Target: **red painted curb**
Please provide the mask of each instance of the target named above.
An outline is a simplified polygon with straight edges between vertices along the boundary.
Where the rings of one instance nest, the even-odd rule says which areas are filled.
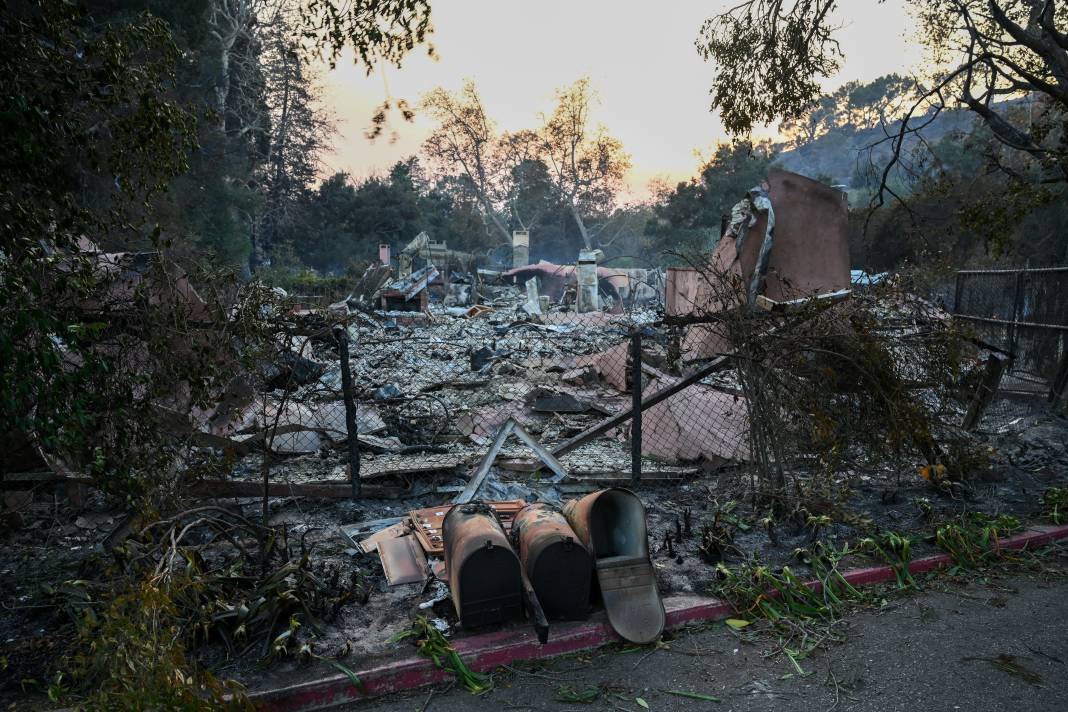
[[[385,663],[356,672],[364,686],[362,691],[356,688],[348,677],[340,673],[317,680],[249,694],[257,709],[266,712],[309,712],[444,681],[451,675],[438,668],[428,659],[416,656]],[[602,614],[589,621],[553,624],[548,644],[540,645],[534,632],[524,629],[493,632],[460,640],[455,643],[455,648],[470,668],[477,671],[486,671],[519,661],[542,659],[593,649],[621,640],[608,625]],[[735,610],[727,603],[714,598],[674,597],[664,600],[667,611],[667,628],[677,628],[688,624],[721,620],[733,614]],[[1032,527],[1023,533],[1001,540],[1002,549],[1028,549],[1068,537],[1068,526]],[[877,566],[848,571],[842,575],[851,585],[860,586],[889,582],[897,579],[891,566]],[[951,561],[949,555],[939,554],[910,562],[909,571],[915,575],[948,565]],[[810,582],[811,586],[818,588],[818,582]]]

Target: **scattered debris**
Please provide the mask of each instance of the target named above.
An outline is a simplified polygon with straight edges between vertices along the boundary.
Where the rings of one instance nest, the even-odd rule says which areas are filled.
[[[760,488],[766,472],[815,461],[787,460],[771,440],[756,437],[772,422],[786,422],[804,436],[838,445],[833,457],[858,461],[867,453],[837,430],[857,416],[858,397],[885,387],[916,409],[939,413],[937,424],[969,447],[981,423],[1007,367],[1003,352],[971,345],[954,400],[933,389],[905,352],[907,340],[946,329],[951,319],[943,308],[909,311],[906,297],[882,295],[891,278],[849,275],[842,193],[793,175],[775,172],[737,204],[726,232],[705,266],[644,270],[607,268],[600,253],[584,250],[573,265],[525,264],[529,236],[516,240],[513,269],[503,273],[481,268],[422,233],[399,255],[400,271],[393,279],[388,251],[353,284],[349,296],[326,307],[286,311],[274,354],[204,409],[187,446],[194,458],[220,454],[225,467],[189,481],[189,493],[244,500],[284,535],[286,563],[290,537],[323,529],[336,539],[337,521],[376,517],[343,527],[335,562],[356,571],[342,596],[329,596],[299,563],[303,585],[331,607],[378,592],[385,602],[352,625],[383,638],[406,622],[400,612],[415,606],[426,615],[408,635],[476,690],[489,683],[465,669],[442,635],[458,624],[465,629],[529,619],[544,643],[550,619],[580,619],[602,604],[612,627],[628,641],[646,645],[660,637],[666,618],[661,592],[704,592],[722,565],[762,546],[798,554],[814,570],[826,556],[820,540],[827,530],[859,533],[863,528],[828,491],[862,477],[891,482],[886,471],[797,477],[798,487],[776,499]],[[4,474],[4,523],[22,527],[42,482],[81,487],[85,481],[40,456],[31,437],[11,452],[34,473]],[[1012,520],[972,519],[941,524],[935,540],[963,567],[989,558]],[[770,374],[786,383],[817,382],[834,398],[833,418],[783,400],[768,403],[760,378]],[[1060,523],[1068,510],[1064,490],[1050,486],[1049,463],[1068,455],[1055,444],[1039,455],[1021,451],[1010,466],[1028,470],[1045,491],[1045,516]],[[876,373],[870,380],[855,377],[847,358],[827,353],[827,338],[865,329],[879,333],[880,358],[854,370]],[[774,362],[740,340],[730,321],[744,318],[760,325],[749,337],[786,340],[792,327],[812,338],[797,358]],[[931,447],[917,461],[898,465],[915,487],[946,486],[951,470],[947,451]],[[800,580],[777,560],[758,579],[730,580],[738,591],[758,595],[770,585],[792,592]],[[116,525],[113,514],[78,508],[68,534],[86,541]],[[886,535],[864,545],[906,572],[913,540]],[[616,486],[631,483],[632,396],[641,412],[641,496]],[[753,496],[748,524],[716,500],[724,490]],[[342,398],[342,362],[351,369],[356,421],[353,433]],[[325,513],[313,527],[312,507],[287,510],[283,499],[318,498]],[[182,548],[200,553],[226,544],[215,536]],[[335,328],[353,346],[345,357],[333,337]],[[604,693],[599,689],[569,692],[578,702]],[[922,447],[944,435],[921,427]],[[358,501],[350,502],[354,474],[364,484]],[[675,696],[715,700],[698,692],[664,691]],[[263,635],[285,633],[269,622],[256,630]],[[820,460],[819,467],[836,474],[838,461]],[[360,457],[350,466],[349,446]]]
[[[466,488],[456,499],[457,504],[471,501],[475,496],[489,472],[506,439],[513,434],[525,443],[536,454],[543,464],[555,473],[556,477],[548,481],[556,483],[568,475],[561,464],[552,453],[545,448],[531,436],[514,420],[509,418],[499,430],[490,448],[482,462],[472,475]]]
[[[428,309],[429,300],[427,289],[431,282],[439,277],[438,270],[431,265],[423,268],[407,276],[392,282],[379,290],[381,310],[388,312],[394,311],[405,312],[424,312]]]
[[[384,538],[377,542],[378,551],[387,581],[392,586],[425,581],[428,575],[426,557],[414,536],[408,534],[393,538]]]
[[[411,532],[411,527],[406,521],[398,521],[355,543],[360,551],[364,553],[376,553],[380,543],[388,539],[398,538],[406,535]],[[353,534],[352,530],[346,531],[342,528],[346,535],[352,538]]]

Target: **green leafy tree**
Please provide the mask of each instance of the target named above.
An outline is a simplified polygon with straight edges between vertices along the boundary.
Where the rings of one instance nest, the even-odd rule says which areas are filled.
[[[1007,148],[1028,155],[1042,167],[1044,180],[1068,181],[1068,136],[1057,129],[1068,106],[1068,6],[1055,0],[910,0],[909,4],[920,23],[920,38],[937,63],[931,77],[926,77],[903,112],[896,139],[914,130],[953,102],[959,102],[986,124],[993,136]],[[835,39],[837,0],[749,0],[705,22],[698,41],[699,52],[718,66],[713,86],[713,108],[720,110],[729,132],[746,135],[753,127],[781,120],[795,120],[817,103],[820,82],[837,71],[841,54]],[[996,102],[1028,95],[1038,97],[1039,112],[1029,112],[1025,120],[1013,116],[1010,104]],[[743,83],[743,76],[756,79]]]
[[[814,104],[820,93],[820,80],[830,77],[839,68],[842,54],[832,32],[831,13],[838,3],[834,0],[745,0],[728,11],[708,19],[701,28],[696,46],[701,56],[716,63],[717,69],[711,90],[712,108],[719,110],[728,133],[746,138],[755,126],[767,125],[782,119],[797,119]]]
[[[986,168],[1001,172],[1013,185],[1012,222],[1021,223],[1032,208],[1045,201],[1049,185],[1068,183],[1068,134],[1062,129],[1068,108],[1068,5],[1058,0],[909,0],[908,5],[919,24],[919,38],[933,61],[927,72],[916,80],[900,113],[901,119],[881,141],[889,150],[871,206],[878,209],[891,199],[903,204],[904,197],[889,185],[895,170],[912,152],[908,138],[924,130],[945,111],[959,105],[973,114],[996,144],[984,156]],[[713,85],[713,108],[720,110],[729,131],[743,135],[755,127],[779,120],[794,121],[818,102],[820,82],[835,74],[842,56],[834,37],[838,24],[835,12],[842,4],[834,0],[748,0],[705,22],[698,40],[699,51],[718,66]],[[971,205],[976,214],[1003,209],[1004,203]]]
[[[47,450],[92,451],[102,416],[112,411],[109,371],[115,364],[98,348],[103,339],[112,337],[107,313],[88,315],[82,305],[100,303],[110,283],[95,259],[84,248],[86,238],[101,239],[126,231],[146,200],[163,190],[169,180],[186,169],[188,153],[195,147],[195,117],[168,96],[178,51],[164,22],[148,16],[125,24],[91,28],[82,10],[69,3],[48,0],[7,8],[0,16],[0,253],[0,290],[7,302],[0,314],[0,355],[5,365],[0,381],[0,431],[31,434]]]
[[[490,240],[483,223],[477,199],[465,192],[462,184],[447,180],[430,185],[423,174],[418,159],[413,157],[395,164],[385,176],[371,177],[356,184],[347,174],[338,173],[323,181],[316,190],[306,193],[286,231],[285,241],[293,247],[302,264],[324,274],[337,274],[345,271],[354,262],[368,262],[377,258],[378,245],[385,243],[394,248],[402,247],[420,232],[425,231],[438,241],[445,241],[453,249],[487,253],[496,240]]]
[[[5,362],[0,399],[3,432],[30,434],[44,448],[78,454],[97,471],[132,470],[134,439],[100,426],[102,418],[114,418],[130,389],[145,387],[150,370],[130,379],[131,363],[123,360],[126,336],[153,340],[154,308],[151,298],[137,316],[102,308],[112,302],[115,269],[103,267],[92,246],[170,247],[187,227],[225,258],[240,255],[238,236],[256,222],[265,195],[247,180],[262,163],[263,132],[256,126],[259,68],[231,61],[228,81],[202,83],[201,78],[223,76],[219,31],[234,18],[244,18],[239,36],[225,48],[229,60],[262,58],[251,34],[267,4],[249,0],[188,0],[178,3],[149,3],[162,17],[143,12],[131,2],[41,0],[8,3],[0,15],[0,88],[0,287],[9,303],[0,318],[0,355]],[[334,55],[344,46],[354,47],[359,62],[398,62],[429,34],[429,4],[420,0],[404,0],[340,5],[317,0],[300,6],[294,25],[306,49],[325,48]],[[227,95],[207,113],[208,99],[219,99],[218,89]],[[152,436],[146,423],[136,438]]]
[[[719,239],[722,219],[749,189],[763,181],[776,156],[770,142],[751,144],[744,142],[720,143],[712,155],[701,168],[698,176],[686,182],[679,182],[675,188],[661,195],[654,208],[655,218],[649,222],[645,232],[651,237],[654,251],[672,252],[709,251]]]
[[[585,248],[590,249],[594,246],[593,237],[587,223],[589,216],[610,214],[622,185],[623,178],[630,166],[630,157],[624,150],[621,142],[610,135],[604,126],[591,126],[590,113],[597,96],[587,78],[581,78],[573,84],[556,92],[556,105],[552,113],[543,118],[543,124],[537,133],[541,150],[556,198],[567,207],[574,221]]]

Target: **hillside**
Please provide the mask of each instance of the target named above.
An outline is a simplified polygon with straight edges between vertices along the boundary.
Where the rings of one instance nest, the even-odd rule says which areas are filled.
[[[870,159],[878,165],[883,165],[890,155],[890,141],[885,142],[869,152],[869,147],[888,134],[892,135],[900,129],[900,121],[884,127],[858,129],[851,125],[834,128],[812,141],[800,147],[787,149],[784,144],[775,145],[778,153],[777,163],[787,170],[811,177],[830,176],[834,183],[851,186],[858,166],[865,166]],[[969,130],[975,117],[968,112],[957,110],[943,113],[921,132],[923,139],[933,144],[952,133]],[[906,151],[910,150],[919,143],[920,139],[911,135],[906,141]]]

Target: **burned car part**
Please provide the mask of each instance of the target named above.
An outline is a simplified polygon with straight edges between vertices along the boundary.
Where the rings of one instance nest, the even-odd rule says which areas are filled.
[[[446,514],[442,524],[445,559],[452,598],[461,623],[466,629],[495,624],[521,617],[523,613],[523,585],[519,560],[509,543],[502,525],[496,514],[488,504],[476,502],[455,506]]]
[[[597,582],[610,624],[619,635],[630,642],[645,644],[658,639],[665,625],[666,614],[658,589],[654,570],[649,555],[645,509],[639,498],[629,490],[611,487],[564,504],[564,515],[579,539],[593,554]]]
[[[572,620],[585,618],[588,614],[593,563],[590,555],[560,511],[545,503],[527,505],[518,513],[512,526],[512,537],[524,571],[530,581],[547,617]]]

